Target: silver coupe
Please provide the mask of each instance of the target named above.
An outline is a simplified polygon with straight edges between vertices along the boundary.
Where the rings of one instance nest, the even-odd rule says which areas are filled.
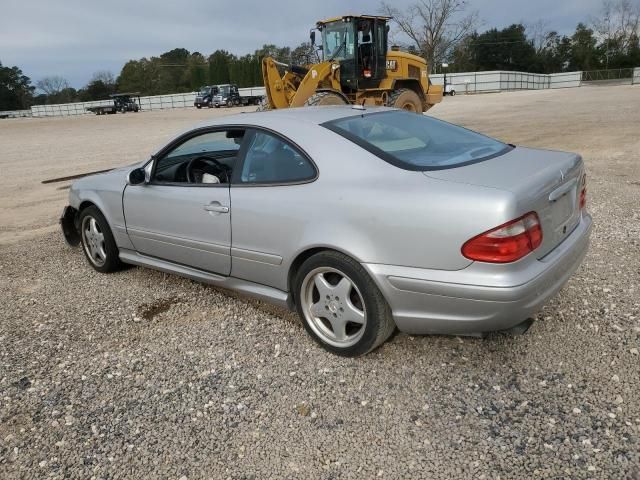
[[[220,117],[181,134],[154,155],[139,164],[80,179],[72,185],[61,222],[67,242],[81,245],[90,265],[99,272],[113,272],[124,263],[148,267],[249,294],[297,311],[308,333],[327,350],[345,356],[363,355],[383,343],[396,329],[413,334],[479,335],[492,331],[525,332],[533,316],[567,281],[587,253],[592,221],[586,209],[586,178],[582,158],[577,154],[517,147],[430,117],[387,108],[341,106],[293,109]]]

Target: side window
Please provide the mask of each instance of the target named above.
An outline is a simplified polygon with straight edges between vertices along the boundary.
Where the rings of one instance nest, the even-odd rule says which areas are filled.
[[[237,155],[244,136],[244,130],[226,130],[204,133],[193,137],[178,145],[159,159],[156,165],[152,181],[159,183],[214,184],[229,184],[237,159]]]
[[[285,183],[309,180],[315,177],[316,173],[315,168],[306,157],[290,144],[271,134],[260,131],[254,131],[248,146],[240,179],[242,183]]]

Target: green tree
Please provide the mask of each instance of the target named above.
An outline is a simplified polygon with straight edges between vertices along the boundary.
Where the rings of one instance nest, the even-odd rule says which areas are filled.
[[[202,54],[198,52],[194,52],[189,57],[187,63],[187,69],[185,72],[184,84],[188,86],[191,91],[199,90],[200,88],[208,83],[208,64]]]
[[[531,41],[526,37],[524,24],[514,24],[501,30],[491,29],[477,36],[471,45],[476,65],[481,70],[497,70],[530,71],[534,70],[535,56],[535,49]]]
[[[158,67],[160,67],[158,79],[156,87],[158,94],[180,93],[191,90],[187,77],[185,73],[188,69],[188,62],[190,55],[189,51],[183,48],[177,48],[160,55]]]
[[[235,56],[224,50],[217,50],[208,57],[209,71],[209,82],[214,85],[230,83],[230,64],[236,60]]]
[[[600,65],[599,53],[597,47],[597,40],[592,29],[580,22],[571,38],[571,50],[569,62],[569,70],[591,70],[598,69]]]
[[[159,66],[160,60],[156,57],[152,57],[151,59],[143,58],[139,60],[131,60],[125,64],[117,80],[117,90],[124,92],[141,92],[142,95],[153,95],[159,93],[158,83],[161,66]]]
[[[9,67],[4,67],[0,61],[0,111],[9,110],[17,110],[29,108],[33,99],[33,93],[35,89],[31,84],[30,78],[24,75],[22,71],[17,66]]]

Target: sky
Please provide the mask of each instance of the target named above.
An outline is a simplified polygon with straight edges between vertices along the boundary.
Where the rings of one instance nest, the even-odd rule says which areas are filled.
[[[309,31],[317,20],[352,13],[378,14],[380,0],[323,0],[319,2],[306,2],[302,0],[181,0],[106,0],[0,0],[0,61],[5,66],[18,66],[35,82],[44,76],[59,75],[66,78],[75,89],[84,86],[96,71],[107,70],[117,76],[127,60],[155,56],[173,48],[180,47],[207,55],[218,49],[224,49],[239,55],[250,53],[266,43],[294,47],[308,39]],[[567,34],[572,32],[578,22],[584,22],[599,12],[603,0],[469,0],[469,11],[477,10],[482,21],[479,31],[494,27],[501,28],[517,22],[531,23],[544,19],[549,28]],[[418,0],[391,0],[395,8],[404,8]]]

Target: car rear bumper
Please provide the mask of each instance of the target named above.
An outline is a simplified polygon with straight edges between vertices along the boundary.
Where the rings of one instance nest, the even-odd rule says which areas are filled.
[[[504,330],[517,326],[532,316],[552,297],[559,291],[579,266],[587,253],[592,225],[592,218],[584,212],[580,221],[572,233],[551,252],[538,261],[532,254],[512,264],[499,265],[475,262],[468,267],[457,271],[430,270],[417,268],[375,264],[363,264],[376,282],[389,304],[398,328],[402,331],[413,334],[456,334],[465,335]]]

